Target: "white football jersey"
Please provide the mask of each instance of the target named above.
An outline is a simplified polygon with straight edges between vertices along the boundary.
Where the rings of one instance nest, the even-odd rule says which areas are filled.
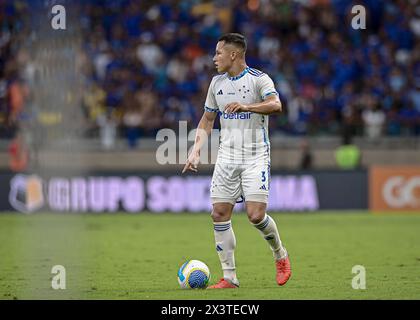
[[[210,84],[204,108],[208,112],[216,112],[219,114],[221,127],[218,160],[226,163],[245,164],[254,163],[258,161],[264,160],[269,162],[270,154],[270,146],[268,134],[268,115],[265,115],[249,112],[234,113],[228,114],[224,112],[226,104],[237,102],[244,104],[251,104],[261,102],[268,96],[274,94],[278,95],[272,80],[267,74],[253,68],[247,67],[241,74],[235,77],[230,77],[227,73],[213,77]]]

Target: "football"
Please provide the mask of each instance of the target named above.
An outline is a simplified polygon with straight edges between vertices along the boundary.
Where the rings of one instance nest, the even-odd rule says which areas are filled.
[[[178,273],[178,281],[182,289],[204,289],[207,287],[210,280],[210,270],[206,264],[198,260],[188,260],[179,268]]]

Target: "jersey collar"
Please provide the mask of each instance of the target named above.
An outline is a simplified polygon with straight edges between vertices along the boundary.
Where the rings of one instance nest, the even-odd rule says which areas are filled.
[[[250,68],[247,66],[240,74],[234,77],[229,77],[228,75],[229,80],[233,80],[233,81],[237,80],[241,78],[247,73],[248,73]]]

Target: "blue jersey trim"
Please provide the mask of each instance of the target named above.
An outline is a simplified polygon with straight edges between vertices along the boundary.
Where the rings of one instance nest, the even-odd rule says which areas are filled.
[[[229,77],[228,75],[229,80],[233,80],[233,81],[237,80],[241,78],[250,71],[250,68],[247,66],[239,75],[234,77]]]
[[[264,75],[264,73],[259,70],[251,68],[250,67],[249,72],[250,74],[257,77],[260,77]]]
[[[266,97],[270,95],[274,95],[272,94],[279,96],[279,95],[277,91],[271,91],[273,92],[269,92],[265,94],[261,97],[264,101]]]
[[[217,112],[220,110],[218,109],[210,108],[206,106],[204,106],[205,111],[210,112]]]
[[[250,72],[253,72],[257,74],[263,74],[263,72],[259,70],[254,68],[250,68]]]

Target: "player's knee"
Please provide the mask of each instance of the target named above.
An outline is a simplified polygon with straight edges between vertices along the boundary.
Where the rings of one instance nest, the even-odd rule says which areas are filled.
[[[260,223],[263,219],[265,215],[265,211],[255,210],[251,210],[249,211],[248,212],[248,218],[249,220],[252,224],[256,224]]]
[[[229,215],[228,213],[221,210],[217,210],[213,209],[211,216],[214,222],[223,222],[228,220]]]

